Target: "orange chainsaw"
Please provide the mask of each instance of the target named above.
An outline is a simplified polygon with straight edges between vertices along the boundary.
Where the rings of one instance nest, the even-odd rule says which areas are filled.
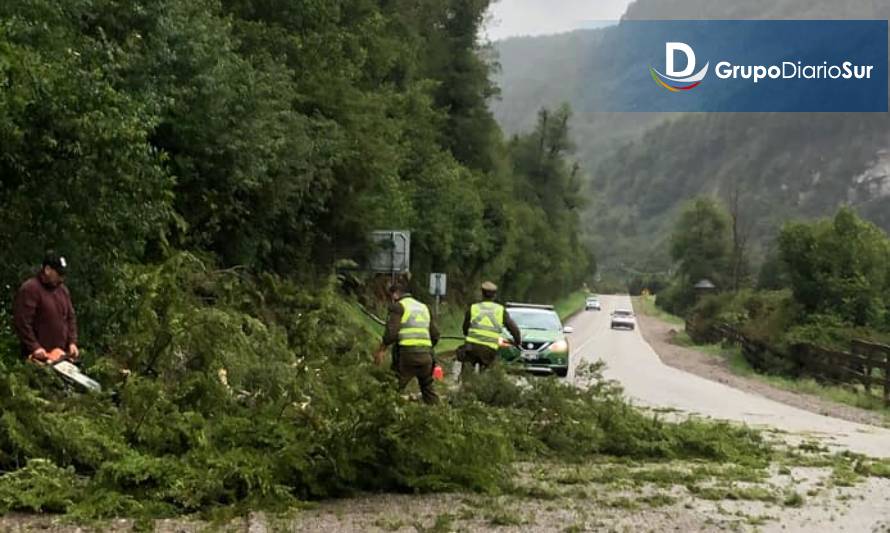
[[[47,358],[45,363],[60,375],[66,381],[73,383],[86,390],[93,392],[100,392],[102,388],[100,384],[83,373],[80,368],[70,361],[67,353],[61,349],[57,348],[47,353]]]

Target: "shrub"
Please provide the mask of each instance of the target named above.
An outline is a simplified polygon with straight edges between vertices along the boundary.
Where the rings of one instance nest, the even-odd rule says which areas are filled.
[[[679,316],[685,316],[687,312],[694,304],[696,300],[696,296],[693,288],[681,280],[676,280],[659,294],[656,303],[661,308],[667,312]]]
[[[358,490],[416,492],[454,490],[497,492],[508,487],[516,458],[576,461],[602,454],[639,459],[694,458],[723,461],[762,456],[764,445],[748,431],[702,422],[674,424],[643,413],[625,403],[615,385],[603,380],[598,366],[580,372],[590,387],[572,387],[557,379],[524,379],[493,371],[476,377],[439,406],[429,407],[402,399],[390,371],[371,366],[369,351],[376,342],[349,320],[345,302],[325,288],[311,295],[276,278],[256,280],[242,274],[216,271],[197,257],[182,254],[157,267],[131,269],[136,321],[116,343],[114,355],[93,363],[88,371],[101,378],[108,392],[97,395],[71,395],[49,370],[14,361],[0,377],[0,468],[9,472],[0,478],[0,507],[69,513],[82,518],[117,516],[160,516],[209,511],[223,507],[280,509],[300,500],[348,495]]]

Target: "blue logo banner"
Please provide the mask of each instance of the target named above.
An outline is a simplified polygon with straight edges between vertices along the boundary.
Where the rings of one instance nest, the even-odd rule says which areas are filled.
[[[862,20],[846,21],[742,20],[730,21],[698,20],[694,21],[624,21],[603,30],[603,37],[591,53],[582,73],[590,111],[691,112],[888,112],[888,24],[887,20]]]

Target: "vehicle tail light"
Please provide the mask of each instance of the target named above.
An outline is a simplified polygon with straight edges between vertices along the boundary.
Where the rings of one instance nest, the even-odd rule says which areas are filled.
[[[552,352],[564,352],[568,351],[568,342],[564,340],[560,340],[555,342],[550,346],[549,350]]]

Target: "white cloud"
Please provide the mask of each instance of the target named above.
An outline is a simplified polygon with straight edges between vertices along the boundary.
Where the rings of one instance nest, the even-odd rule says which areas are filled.
[[[631,0],[497,0],[490,10],[490,19],[487,29],[487,35],[492,41],[519,35],[538,35],[565,32],[589,26],[591,21],[601,21],[618,20],[624,13]]]

